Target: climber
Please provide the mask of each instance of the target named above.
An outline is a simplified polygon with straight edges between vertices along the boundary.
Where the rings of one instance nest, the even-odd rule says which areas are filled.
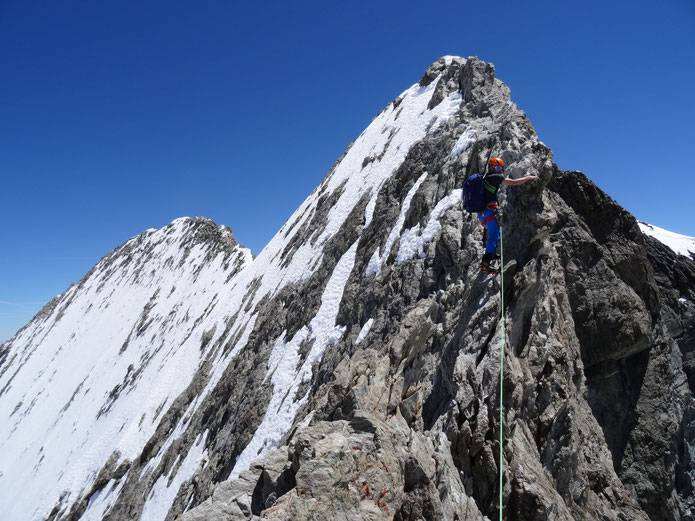
[[[492,264],[493,260],[499,259],[499,254],[496,254],[497,245],[500,237],[500,229],[498,219],[498,210],[497,193],[501,185],[512,186],[518,186],[532,180],[538,180],[539,176],[527,176],[517,179],[513,179],[505,177],[504,172],[504,162],[499,157],[492,157],[488,163],[488,173],[484,176],[483,185],[483,191],[485,203],[485,209],[477,214],[483,225],[487,226],[488,236],[485,251],[481,263],[481,272],[488,273],[496,273],[497,269]]]

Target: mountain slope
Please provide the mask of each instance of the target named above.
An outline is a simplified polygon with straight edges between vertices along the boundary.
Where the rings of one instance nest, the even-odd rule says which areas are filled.
[[[51,302],[4,347],[5,354],[0,371],[0,393],[3,419],[0,437],[3,455],[2,474],[2,504],[9,508],[6,519],[45,518],[59,498],[68,504],[89,490],[102,467],[137,457],[162,417],[207,358],[212,355],[206,342],[216,327],[208,320],[219,301],[219,294],[229,287],[252,259],[249,251],[239,246],[229,230],[202,219],[179,219],[162,230],[145,232],[108,254],[77,284]],[[127,462],[118,472],[124,473]]]
[[[640,221],[639,224],[640,228],[644,234],[654,237],[662,243],[670,247],[676,253],[690,257],[695,259],[695,238],[677,234],[649,224]]]
[[[197,262],[162,263],[116,250],[112,255],[114,270],[101,291],[117,291],[125,280],[138,280],[137,313],[124,320],[116,313],[80,320],[86,303],[114,309],[118,298],[101,299],[87,282],[108,269],[100,265],[76,288],[61,296],[61,303],[85,301],[61,335],[60,306],[50,307],[1,349],[0,402],[18,431],[2,431],[1,448],[26,459],[3,464],[0,492],[14,519],[356,519],[488,519],[498,516],[499,364],[504,347],[504,502],[506,519],[688,519],[693,513],[695,298],[695,264],[641,233],[636,221],[580,173],[559,171],[525,115],[511,102],[508,88],[494,77],[494,67],[473,58],[444,57],[375,118],[257,258],[232,242],[213,248],[193,230],[179,230],[177,260],[188,254]],[[504,322],[501,318],[501,282],[478,274],[482,235],[476,216],[461,213],[461,186],[466,174],[480,170],[491,153],[503,158],[512,177],[536,173],[542,181],[505,189],[501,198],[504,259]],[[93,390],[88,368],[52,372],[41,352],[63,354],[70,329],[83,350],[97,339],[113,338],[106,351],[131,356],[132,371],[112,353],[93,369],[118,379]],[[72,394],[91,408],[75,433],[63,433],[67,450],[52,450],[53,431],[46,425],[34,442],[26,443],[19,430],[42,416],[61,425],[63,404]],[[46,490],[36,496],[10,485],[35,480],[25,468],[66,468],[73,478],[46,473]],[[129,268],[153,278],[167,268],[186,291],[162,302],[169,285],[138,279]],[[53,380],[66,390],[62,398],[48,400],[39,417],[24,401],[53,394]],[[118,434],[99,442],[93,434],[105,424],[121,427]],[[187,223],[224,234],[212,222],[187,220],[171,224],[176,229]],[[197,305],[192,328],[180,314],[190,300]],[[111,321],[119,325],[120,338],[103,328]],[[149,366],[171,371],[144,378]],[[38,382],[25,400],[20,396],[36,377]],[[29,355],[42,363],[19,365]]]

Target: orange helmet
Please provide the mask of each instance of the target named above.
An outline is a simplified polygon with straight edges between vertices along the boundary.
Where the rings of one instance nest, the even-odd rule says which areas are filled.
[[[502,172],[505,166],[503,160],[497,157],[492,157],[488,162],[488,171],[491,172]]]

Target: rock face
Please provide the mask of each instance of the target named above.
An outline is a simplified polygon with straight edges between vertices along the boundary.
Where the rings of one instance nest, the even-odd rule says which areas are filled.
[[[189,370],[159,408],[145,418],[152,428],[101,451],[86,475],[59,483],[36,501],[40,509],[18,510],[17,519],[119,519],[436,520],[498,519],[499,515],[499,465],[504,464],[503,513],[507,520],[695,520],[695,263],[642,234],[634,218],[598,189],[583,173],[560,171],[490,64],[447,56],[434,63],[420,80],[380,113],[258,257],[252,260],[238,245],[230,246],[210,288],[209,308],[189,334],[198,344]],[[492,153],[503,158],[512,177],[535,173],[542,180],[501,190],[504,279],[479,274],[483,232],[475,216],[461,212],[461,185],[467,174],[480,170]],[[48,340],[26,340],[27,332],[55,321],[71,289],[0,350],[0,400],[4,408],[20,377],[36,375],[19,364],[20,354],[39,349]],[[166,339],[165,346],[184,351],[187,343],[169,341],[167,326],[150,324],[151,308],[142,319],[143,352]],[[107,420],[128,388],[139,388],[135,365],[113,397],[100,405]],[[19,446],[13,435],[3,431],[2,448]],[[500,358],[503,348],[502,422],[500,430]],[[123,431],[137,430],[137,418],[123,418]],[[2,479],[10,480],[17,470],[3,463]],[[31,418],[24,399],[15,413]],[[50,447],[34,456],[52,462]],[[142,274],[151,269],[143,259]]]

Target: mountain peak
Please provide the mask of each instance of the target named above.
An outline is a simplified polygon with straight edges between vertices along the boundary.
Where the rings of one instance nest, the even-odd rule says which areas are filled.
[[[580,172],[561,171],[490,65],[475,58],[444,56],[433,63],[421,79],[380,112],[257,257],[237,243],[230,230],[204,218],[180,218],[159,230],[149,230],[118,247],[2,348],[0,355],[0,414],[0,450],[7,455],[0,470],[0,499],[9,520],[170,519],[360,519],[488,519],[498,517],[500,470],[504,513],[511,518],[599,519],[623,516],[635,520],[687,517],[695,506],[689,486],[695,476],[689,456],[694,450],[692,325],[695,321],[695,264],[640,234],[637,222]],[[483,233],[477,216],[461,210],[462,183],[469,174],[483,171],[492,154],[505,160],[507,177],[539,176],[522,186],[506,186],[498,195],[504,265],[498,279],[480,272]]]

